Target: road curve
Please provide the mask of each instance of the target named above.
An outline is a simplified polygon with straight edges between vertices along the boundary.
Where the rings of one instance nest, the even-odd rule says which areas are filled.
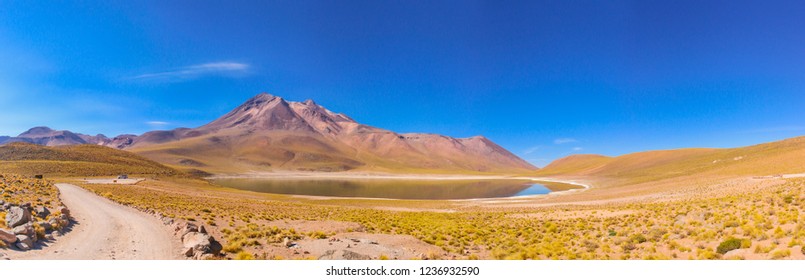
[[[145,260],[158,260],[177,259],[180,255],[181,245],[172,235],[168,227],[161,224],[158,219],[129,207],[121,205],[74,185],[68,184],[57,184],[62,202],[71,210],[71,215],[76,222],[69,231],[56,240],[38,246],[34,249],[26,252],[14,251],[6,251],[11,259],[100,260],[124,259]]]

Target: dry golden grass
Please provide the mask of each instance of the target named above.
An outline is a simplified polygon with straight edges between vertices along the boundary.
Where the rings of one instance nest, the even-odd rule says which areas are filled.
[[[728,149],[687,149],[641,152],[612,158],[588,155],[580,156],[573,156],[558,160],[536,173],[540,175],[573,176],[588,176],[600,179],[618,179],[620,184],[633,184],[647,182],[651,182],[695,174],[701,177],[711,178],[718,176],[759,176],[792,173],[805,173],[805,137],[798,137],[775,142],[745,147]]]
[[[32,176],[41,174],[55,176],[96,176],[126,174],[173,175],[178,175],[180,172],[153,161],[131,153],[97,145],[83,145],[50,147],[24,143],[11,143],[0,147],[0,171]]]
[[[32,207],[42,206],[47,207],[52,213],[43,219],[39,217],[34,216],[36,221],[47,221],[52,217],[58,217],[61,213],[55,210],[62,205],[59,196],[58,189],[53,185],[51,181],[29,178],[29,177],[12,174],[0,173],[0,200],[16,205],[20,205],[26,203],[31,203]],[[6,213],[0,207],[0,228],[7,228],[5,221]],[[35,224],[35,228],[40,237],[44,236],[44,229]],[[60,225],[54,224],[53,226],[58,229]]]
[[[61,205],[60,201],[58,197],[59,192],[50,181],[37,179],[33,179],[23,176],[12,174],[6,174],[0,174],[0,200],[17,205],[30,202],[34,206],[45,206],[49,208],[53,208]]]
[[[450,258],[517,259],[717,259],[728,258],[761,259],[802,258],[801,247],[805,237],[805,216],[798,215],[805,205],[805,180],[769,181],[743,180],[728,188],[720,185],[690,186],[686,194],[676,199],[612,203],[575,204],[565,203],[542,207],[510,205],[502,207],[489,207],[481,202],[453,202],[374,200],[310,200],[278,195],[257,194],[221,188],[198,181],[169,179],[151,182],[141,186],[85,185],[88,189],[122,203],[142,209],[155,211],[167,216],[206,223],[222,240],[232,254],[260,255],[261,249],[289,238],[293,240],[328,236],[326,228],[318,232],[298,232],[269,225],[273,221],[336,221],[358,223],[367,233],[379,233],[408,235],[446,250]],[[724,247],[718,252],[719,245],[732,238],[745,240],[738,249]],[[691,190],[705,190],[707,197],[699,197]],[[406,208],[414,211],[391,211],[383,208]],[[438,203],[443,211],[417,211],[434,208]],[[743,248],[749,246],[764,248],[757,251]],[[535,200],[530,204],[544,204]]]

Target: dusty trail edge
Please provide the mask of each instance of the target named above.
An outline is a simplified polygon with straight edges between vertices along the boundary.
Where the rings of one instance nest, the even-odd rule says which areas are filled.
[[[166,260],[179,259],[181,246],[168,227],[164,225],[155,217],[126,206],[121,205],[72,184],[55,184],[60,192],[60,197],[65,206],[69,208],[74,221],[72,227],[62,236],[44,243],[40,242],[34,249],[25,252],[10,250],[4,252],[13,260],[35,259],[56,260],[108,260],[119,259],[142,260]]]

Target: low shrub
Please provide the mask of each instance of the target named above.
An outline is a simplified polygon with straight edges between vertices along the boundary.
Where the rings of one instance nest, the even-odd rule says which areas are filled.
[[[772,254],[771,258],[774,259],[780,259],[784,258],[789,257],[791,253],[789,249],[780,249],[772,252]]]
[[[719,244],[717,248],[717,252],[720,254],[724,254],[732,250],[741,249],[743,240],[738,238],[730,237],[724,241]]]
[[[255,260],[255,258],[253,254],[241,251],[241,252],[236,255],[236,259],[239,260]]]

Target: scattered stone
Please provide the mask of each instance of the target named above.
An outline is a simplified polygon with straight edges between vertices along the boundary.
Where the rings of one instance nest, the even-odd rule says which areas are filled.
[[[16,235],[23,235],[30,236],[34,234],[34,230],[33,226],[29,223],[27,223],[13,228],[13,233]]]
[[[31,246],[30,246],[25,243],[18,242],[14,244],[18,249],[23,251],[27,251],[31,249]]]
[[[325,254],[319,257],[319,260],[370,260],[371,258],[370,256],[361,254],[348,250],[328,250]]]
[[[66,215],[68,218],[70,215],[70,210],[66,207],[62,206],[57,209],[57,211],[64,215]]]
[[[207,233],[203,233],[196,231],[191,231],[186,233],[182,237],[182,242],[185,249],[183,252],[184,255],[196,259],[203,259],[207,254],[218,255],[224,247]]]
[[[211,251],[211,244],[210,240],[211,238],[209,235],[197,232],[189,232],[182,237],[182,241],[185,248],[192,248],[194,252],[207,252]]]
[[[64,228],[68,226],[70,222],[68,219],[59,219],[59,224],[61,228]]]
[[[42,219],[44,219],[48,217],[51,213],[48,208],[47,208],[43,206],[38,206],[34,208],[34,212],[36,213],[36,216]]]
[[[31,221],[31,215],[30,211],[26,208],[22,207],[15,207],[10,207],[6,215],[6,225],[12,228],[19,226]]]
[[[210,237],[210,244],[211,242],[210,248],[210,252],[208,252],[209,254],[218,255],[220,254],[223,249],[223,245],[219,242],[214,239],[214,237]]]
[[[174,221],[172,218],[162,216],[164,217],[161,218],[161,222],[162,221],[164,225],[171,225],[175,222]]]
[[[30,250],[33,246],[34,241],[29,236],[23,235],[18,235],[16,236],[18,240],[16,244],[15,245],[21,250]],[[21,245],[25,245],[26,246],[21,246]]]
[[[7,244],[12,244],[18,241],[16,236],[13,232],[9,232],[3,229],[0,229],[0,241],[2,241]]]
[[[186,248],[185,252],[183,254],[187,257],[193,257],[194,255],[194,250],[191,246],[190,248]]]
[[[194,232],[198,232],[198,226],[192,223],[185,223],[181,225],[179,225],[175,228],[175,232],[176,230],[178,236],[182,237],[184,240],[184,236],[189,233]]]

